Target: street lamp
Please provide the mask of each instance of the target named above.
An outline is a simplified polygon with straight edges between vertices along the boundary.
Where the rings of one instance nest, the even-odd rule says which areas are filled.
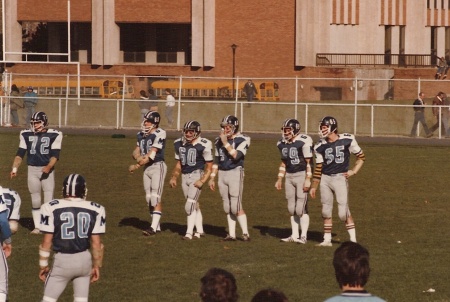
[[[233,99],[235,95],[235,62],[236,48],[239,47],[235,44],[233,44],[231,45],[233,57],[232,62],[232,84],[233,89],[232,93]]]

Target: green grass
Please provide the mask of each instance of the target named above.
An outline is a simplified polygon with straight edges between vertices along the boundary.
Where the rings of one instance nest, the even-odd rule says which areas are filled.
[[[101,280],[91,286],[90,301],[199,301],[198,294],[201,276],[211,267],[221,267],[232,272],[237,278],[240,301],[249,301],[260,288],[273,287],[284,291],[291,301],[320,301],[339,292],[331,263],[336,244],[331,248],[319,248],[314,245],[322,240],[322,226],[320,198],[310,201],[311,220],[308,243],[304,245],[279,243],[279,239],[290,235],[290,226],[284,193],[275,190],[274,185],[278,171],[279,155],[275,145],[276,139],[258,140],[254,138],[246,160],[246,174],[243,205],[247,213],[252,242],[223,243],[218,240],[226,234],[226,219],[219,194],[205,188],[200,199],[207,238],[185,242],[179,238],[185,233],[186,218],[181,188],[170,189],[167,177],[163,200],[162,233],[152,238],[141,236],[141,229],[147,226],[149,220],[142,185],[142,170],[130,176],[126,169],[132,162],[130,155],[135,143],[135,138],[113,139],[108,136],[64,135],[62,157],[56,168],[56,188],[55,197],[59,197],[64,176],[74,172],[85,175],[88,186],[88,199],[105,205],[107,212],[107,232],[103,239],[106,247],[104,267],[101,271]],[[389,301],[450,301],[449,277],[450,249],[449,228],[447,223],[449,210],[449,147],[384,145],[372,143],[361,145],[365,152],[367,160],[361,172],[350,180],[350,207],[356,223],[358,241],[370,250],[372,271],[367,290]],[[9,260],[10,276],[10,301],[39,301],[43,292],[43,284],[38,278],[38,246],[42,237],[29,235],[31,216],[31,204],[26,182],[26,165],[20,166],[18,178],[9,181],[9,172],[18,143],[18,133],[0,133],[0,185],[18,190],[23,200],[21,227],[13,239],[13,254]],[[349,239],[344,226],[338,219],[335,208],[333,232],[335,242]],[[166,154],[169,173],[174,165],[172,139],[169,139]],[[72,289],[70,285],[58,301],[72,301]],[[435,293],[422,293],[429,288],[437,289]]]

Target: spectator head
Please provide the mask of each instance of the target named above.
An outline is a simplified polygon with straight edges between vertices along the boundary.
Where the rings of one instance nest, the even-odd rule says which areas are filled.
[[[154,95],[154,90],[151,88],[149,88],[148,91],[149,95]]]
[[[15,85],[17,84],[12,84],[11,89],[11,91],[14,91],[19,92],[19,90],[17,86]]]
[[[145,90],[140,90],[140,96],[145,97],[146,97],[146,93]]]
[[[234,302],[238,300],[239,296],[237,292],[237,287],[235,278],[233,274],[223,269],[219,268],[211,268],[201,279],[201,287],[199,295],[202,302]]]
[[[31,86],[30,86],[26,89],[29,91],[33,91],[33,87]]]
[[[276,290],[268,288],[269,289],[263,289],[256,293],[254,297],[252,298],[251,302],[288,302],[288,299],[283,292]]]
[[[364,287],[368,280],[370,272],[369,261],[369,251],[358,243],[348,241],[341,244],[336,250],[334,254],[333,263],[336,279],[341,289],[345,286],[356,287]]]

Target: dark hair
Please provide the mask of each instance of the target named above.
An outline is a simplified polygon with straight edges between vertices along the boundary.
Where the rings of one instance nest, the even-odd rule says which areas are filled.
[[[11,92],[12,91],[20,92],[17,86],[15,85],[17,84],[12,84],[11,88]]]
[[[166,88],[165,91],[170,93],[171,95],[172,93],[170,88]]]
[[[336,279],[341,289],[345,285],[353,287],[359,286],[364,287],[368,280],[370,274],[369,259],[369,251],[358,243],[348,241],[341,244],[336,250],[334,254],[333,263]]]
[[[154,95],[154,91],[151,87],[150,89],[149,87],[148,92],[150,95]]]
[[[251,302],[288,302],[288,299],[283,292],[274,289],[268,288],[267,289],[263,289],[256,293],[252,299]]]
[[[140,90],[140,95],[144,97],[147,97],[145,90]]]
[[[233,274],[223,269],[219,268],[211,268],[201,279],[201,283],[202,283],[199,295],[203,302],[234,302],[238,300],[239,296],[237,292],[237,287],[235,278]]]

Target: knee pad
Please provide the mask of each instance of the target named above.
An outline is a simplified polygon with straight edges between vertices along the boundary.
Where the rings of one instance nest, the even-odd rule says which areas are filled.
[[[150,204],[153,208],[154,207],[158,204],[160,200],[160,196],[157,194],[153,193],[152,195],[151,193],[150,200]]]
[[[185,205],[185,210],[187,215],[191,215],[193,211],[197,210],[196,209],[196,202],[194,200],[190,199],[188,199]]]

